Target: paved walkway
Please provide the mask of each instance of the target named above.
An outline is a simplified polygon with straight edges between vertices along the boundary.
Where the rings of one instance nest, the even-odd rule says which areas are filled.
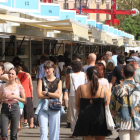
[[[39,135],[40,137],[39,129],[31,129],[25,128],[27,129],[22,129],[19,133],[19,140],[38,140],[40,139]],[[60,140],[83,140],[82,137],[78,137],[74,139],[69,138],[70,134],[71,136],[71,132],[70,128],[66,128],[66,114],[64,114],[61,119],[61,123],[60,136]],[[115,140],[115,139],[118,135],[116,131],[114,131],[112,136],[106,138],[106,140]]]

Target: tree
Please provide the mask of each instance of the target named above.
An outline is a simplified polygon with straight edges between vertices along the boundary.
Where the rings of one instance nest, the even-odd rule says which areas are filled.
[[[119,10],[132,10],[132,7],[135,8],[137,8],[140,12],[140,1],[138,0],[116,0],[117,8]],[[117,19],[121,20],[120,21],[120,23],[123,23],[124,19],[128,18],[130,15],[117,15]],[[132,5],[133,2],[133,6]]]
[[[136,40],[140,40],[140,15],[136,16],[130,16],[123,21],[120,26],[122,29],[122,30],[126,32],[134,35]]]

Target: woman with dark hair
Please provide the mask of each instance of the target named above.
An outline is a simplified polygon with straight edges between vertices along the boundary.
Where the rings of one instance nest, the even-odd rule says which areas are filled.
[[[86,80],[86,76],[84,72],[81,72],[82,66],[81,62],[76,60],[72,61],[71,65],[73,73],[72,73],[68,75],[67,74],[66,81],[66,88],[69,89],[70,89],[69,94],[69,105],[71,120],[71,130],[73,133],[77,119],[76,113],[75,102],[75,93],[79,85],[85,84]],[[70,138],[74,138],[75,136],[73,135],[71,136],[70,137]]]
[[[16,63],[15,65],[18,71],[18,77],[20,81],[21,84],[25,90],[25,94],[27,99],[27,103],[24,106],[24,121],[23,125],[24,127],[28,127],[28,123],[29,121],[29,126],[30,130],[32,128],[37,128],[34,124],[34,115],[33,100],[32,102],[33,98],[33,88],[32,79],[30,74],[23,71],[22,65],[20,63]]]
[[[9,80],[8,82],[3,84],[0,88],[0,101],[2,97],[2,99],[3,105],[2,103],[1,116],[1,136],[3,140],[7,140],[8,138],[8,134],[7,136],[8,130],[9,120],[11,120],[11,126],[10,139],[13,140],[17,140],[17,134],[18,128],[20,117],[20,109],[18,103],[19,101],[23,103],[27,102],[26,101],[26,97],[25,94],[24,89],[21,84],[16,83],[17,75],[18,74],[16,68],[11,68],[9,71],[8,76]]]
[[[49,99],[54,100],[54,99],[57,100],[60,98],[62,91],[62,83],[60,79],[55,77],[54,74],[55,64],[51,61],[46,61],[44,65],[44,70],[47,76],[42,79],[39,79],[37,88],[37,92],[38,98],[43,100],[48,99],[49,102]],[[59,140],[60,122],[60,110],[44,109],[44,106],[41,106],[41,107],[38,114],[38,118],[40,129],[40,140],[47,140],[48,132],[48,122],[49,124],[49,139],[52,140]],[[48,91],[46,91],[45,86],[46,84],[47,86]],[[45,84],[44,82],[45,79]],[[46,108],[48,108],[47,106]]]
[[[98,78],[98,71],[96,67],[91,67],[87,69],[87,75],[88,81],[86,84],[79,86],[76,92],[75,98],[76,104],[76,109],[78,117],[78,118],[73,135],[78,136],[83,136],[84,138],[84,140],[105,140],[105,136],[108,136],[112,134],[110,130],[107,129],[105,113],[105,92],[106,94],[106,98],[109,104],[110,100],[111,92],[111,85],[109,91],[107,87],[100,84],[99,85]]]
[[[95,65],[98,71],[98,75],[99,73],[98,77],[98,81],[101,85],[106,86],[109,90],[109,84],[108,80],[104,78],[105,73],[105,69],[104,64],[100,63],[98,63]]]
[[[63,55],[59,55],[58,58],[58,66],[62,72],[63,69],[63,65],[65,65],[64,58],[64,56]]]
[[[115,67],[113,63],[112,62],[108,62],[106,68],[105,76],[110,84],[112,79],[113,73],[113,71]]]

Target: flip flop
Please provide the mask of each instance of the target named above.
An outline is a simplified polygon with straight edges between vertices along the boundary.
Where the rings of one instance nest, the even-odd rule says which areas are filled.
[[[31,129],[38,129],[38,127],[34,125],[33,127],[28,127]]]
[[[76,138],[78,136],[74,136],[73,135],[69,136],[69,138]]]

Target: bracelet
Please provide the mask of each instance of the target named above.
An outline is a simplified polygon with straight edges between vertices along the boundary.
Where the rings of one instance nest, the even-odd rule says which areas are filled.
[[[48,92],[44,95],[47,96],[49,95],[49,92]]]

